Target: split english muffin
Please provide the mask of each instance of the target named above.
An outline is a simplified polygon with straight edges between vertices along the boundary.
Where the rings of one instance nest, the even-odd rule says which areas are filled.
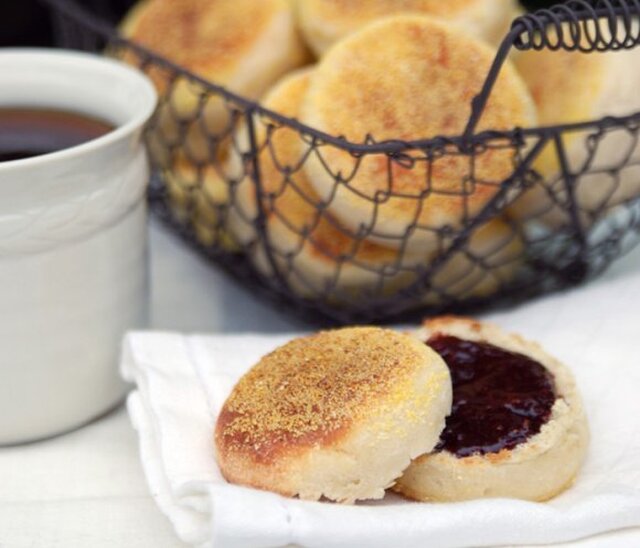
[[[378,21],[341,41],[322,59],[312,77],[301,111],[301,121],[330,135],[340,135],[352,142],[364,142],[369,134],[379,142],[387,139],[408,141],[445,135],[454,136],[462,133],[469,117],[471,99],[481,88],[495,54],[489,47],[434,19],[418,15],[402,15]],[[320,198],[326,202],[332,196],[329,212],[353,231],[368,229],[372,241],[392,248],[402,242],[426,252],[435,244],[434,231],[445,226],[458,227],[481,210],[500,189],[500,184],[513,173],[515,151],[508,147],[489,147],[482,151],[431,156],[418,148],[405,154],[405,158],[369,153],[356,157],[338,146],[326,144],[317,147],[305,163],[306,176]],[[508,61],[498,79],[477,129],[507,130],[534,124],[536,119],[534,104],[524,84]]]
[[[391,15],[412,12],[439,17],[451,24],[458,26],[471,35],[497,44],[505,35],[511,22],[519,12],[518,3],[514,0],[327,0],[295,0],[299,24],[308,43],[317,55],[323,55],[334,43],[373,21]]]
[[[585,53],[573,51],[523,51],[514,58],[516,66],[531,92],[537,106],[540,126],[549,126],[598,120],[606,116],[626,116],[640,111],[640,74],[637,68],[640,64],[640,49]],[[562,136],[569,170],[576,175],[573,191],[578,208],[578,219],[587,227],[616,206],[634,197],[640,197],[640,146],[636,129],[617,128],[601,133],[593,128],[586,131],[575,131]],[[571,222],[570,199],[554,142],[549,142],[532,166],[543,176],[544,184],[537,184],[513,205],[512,212],[523,219],[536,219],[552,227]]]
[[[571,485],[585,457],[589,436],[585,414],[572,374],[564,365],[548,354],[537,344],[503,331],[496,326],[463,318],[443,317],[425,321],[417,337],[442,355],[450,370],[453,384],[453,406],[436,450],[415,460],[394,486],[395,490],[413,499],[425,501],[459,501],[484,497],[507,497],[538,501],[544,501],[557,495]]]
[[[327,499],[347,503],[365,499],[378,499],[415,457],[432,449],[438,439],[451,405],[451,383],[448,370],[442,359],[419,340],[409,335],[372,327],[360,327],[328,331],[293,340],[267,355],[240,380],[225,403],[217,422],[215,436],[217,459],[224,478],[232,482],[311,500]]]

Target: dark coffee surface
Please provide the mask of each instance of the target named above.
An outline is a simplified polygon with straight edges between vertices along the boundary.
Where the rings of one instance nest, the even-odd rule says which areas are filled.
[[[22,159],[58,151],[81,144],[106,134],[114,128],[111,124],[85,115],[66,111],[23,108],[0,108],[0,162]]]
[[[549,420],[556,395],[553,376],[544,366],[529,357],[502,349],[484,342],[473,342],[446,335],[435,335],[426,342],[445,360],[451,372],[453,387],[453,408],[435,451],[446,450],[460,457],[476,454],[496,453],[503,449],[512,449],[539,432],[542,426]]]

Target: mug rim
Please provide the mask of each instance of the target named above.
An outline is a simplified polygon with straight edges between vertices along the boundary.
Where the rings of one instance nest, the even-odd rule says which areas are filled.
[[[0,53],[0,64],[6,59],[21,59],[28,64],[28,57],[40,61],[46,57],[51,59],[52,67],[57,61],[79,64],[90,65],[93,69],[100,68],[105,72],[118,73],[126,79],[136,93],[144,94],[145,101],[143,108],[124,124],[117,126],[106,134],[74,146],[28,158],[0,162],[0,173],[17,168],[36,166],[49,162],[68,159],[81,154],[90,152],[118,141],[144,125],[152,115],[157,105],[158,97],[155,87],[149,78],[139,70],[121,61],[80,51],[62,49],[28,48],[1,48]]]

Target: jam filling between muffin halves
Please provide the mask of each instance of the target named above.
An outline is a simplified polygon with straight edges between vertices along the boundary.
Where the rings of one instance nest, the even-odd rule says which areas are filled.
[[[452,412],[446,420],[446,425],[435,451],[449,451],[458,457],[499,452],[503,449],[512,449],[540,432],[541,427],[549,420],[556,397],[555,385],[553,375],[538,362],[524,355],[508,351],[487,343],[463,340],[453,336],[436,334],[427,341],[428,345],[440,354],[450,369],[453,387],[453,401]]]

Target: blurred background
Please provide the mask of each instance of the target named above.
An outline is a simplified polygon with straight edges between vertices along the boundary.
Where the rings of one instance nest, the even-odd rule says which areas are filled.
[[[0,47],[13,46],[48,46],[53,45],[54,41],[51,22],[48,10],[39,0],[0,0]],[[132,5],[136,3],[136,0],[76,0],[78,4],[82,5],[112,22],[116,23]],[[560,3],[556,0],[524,0],[522,4],[529,9],[536,9]]]

